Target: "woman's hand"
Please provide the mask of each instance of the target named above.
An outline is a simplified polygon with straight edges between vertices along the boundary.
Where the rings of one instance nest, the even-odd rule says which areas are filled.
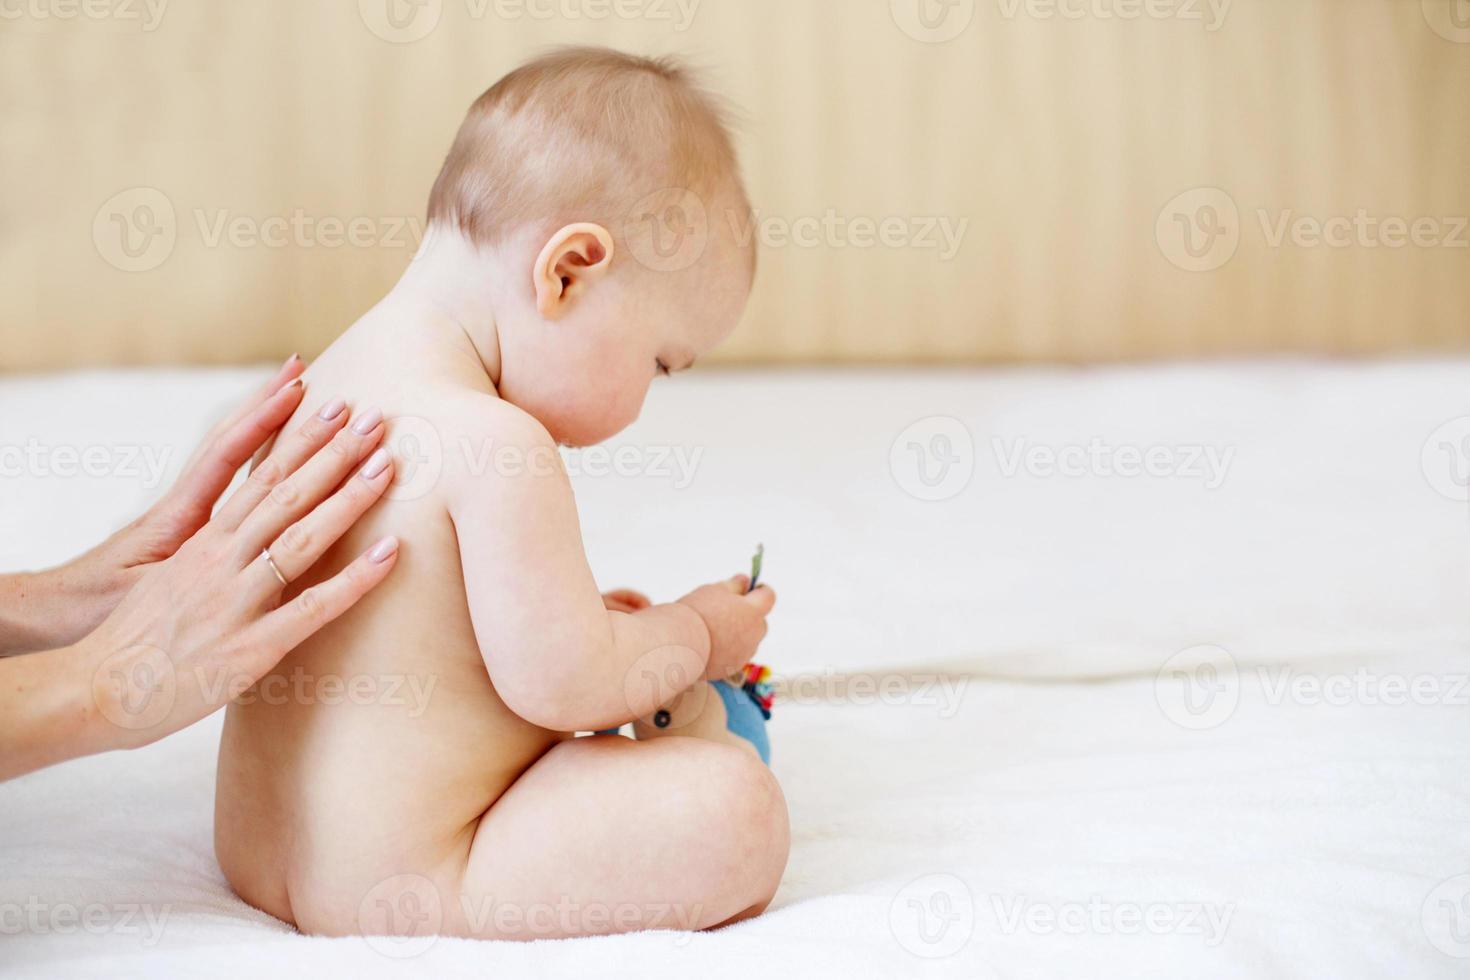
[[[333,577],[304,591],[282,607],[283,581],[295,581],[376,502],[392,481],[393,468],[386,449],[376,449],[385,432],[380,414],[371,411],[350,428],[345,407],[331,421],[316,417],[281,443],[219,511],[171,557],[151,568],[110,616],[82,644],[90,671],[92,697],[103,719],[123,730],[127,744],[145,744],[197,721],[247,690],[291,649],[346,610],[384,578],[396,562],[397,540],[386,537]]]
[[[171,555],[142,569],[133,588],[95,630],[72,646],[0,661],[0,780],[79,755],[146,744],[193,723],[242,693],[295,646],[350,607],[389,574],[397,558],[397,539],[385,537],[342,571],[281,605],[285,584],[301,576],[385,492],[393,477],[392,459],[378,445],[385,434],[380,412],[367,412],[349,428],[349,411],[337,400],[280,443],[227,502]],[[221,469],[231,458],[243,461],[275,431],[254,426],[279,412],[278,399],[299,405],[300,389],[278,392],[219,437],[219,444],[200,457],[197,495],[227,484],[232,472]],[[243,426],[259,437],[238,438]]]
[[[91,631],[108,615],[151,566],[171,556],[209,520],[213,506],[240,468],[294,412],[303,398],[303,387],[296,382],[305,366],[295,354],[274,375],[206,436],[171,489],[142,515],[85,554],[57,568],[31,574],[0,577],[0,602],[8,607],[0,617],[6,628],[0,632],[0,655],[69,645]],[[19,617],[22,602],[28,614],[23,622],[9,617]]]

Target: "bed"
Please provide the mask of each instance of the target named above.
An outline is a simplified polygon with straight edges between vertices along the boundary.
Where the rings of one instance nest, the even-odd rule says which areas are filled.
[[[668,932],[536,944],[307,938],[233,897],[211,853],[211,816],[218,717],[144,750],[83,759],[0,786],[0,974],[23,976],[377,975],[410,967],[438,976],[578,975],[1056,977],[1462,977],[1470,973],[1470,573],[1470,361],[1369,363],[1266,362],[1077,370],[702,372],[657,385],[640,422],[617,440],[625,456],[571,455],[589,553],[603,586],[634,585],[661,599],[740,568],[759,541],[780,600],[764,653],[783,685],[772,726],[773,764],[790,802],[794,845],[781,891],[765,916],[712,934]],[[0,569],[51,564],[91,544],[150,499],[197,438],[262,370],[80,373],[0,379]],[[98,476],[58,474],[61,446],[108,459]]]

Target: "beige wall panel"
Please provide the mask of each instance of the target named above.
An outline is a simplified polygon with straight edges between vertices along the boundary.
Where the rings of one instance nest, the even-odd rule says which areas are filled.
[[[602,43],[644,53],[682,53],[711,68],[713,84],[743,108],[742,152],[765,239],[760,280],[745,325],[721,356],[745,362],[1080,361],[1283,352],[1361,353],[1466,350],[1470,340],[1470,0],[992,0],[603,0],[151,0],[88,0],[93,18],[67,0],[0,0],[0,370],[109,364],[228,363],[315,352],[383,292],[412,254],[428,188],[466,104],[507,69],[551,44]],[[1362,211],[1376,220],[1425,221],[1420,236],[1440,244],[1389,246],[1381,227],[1340,247],[1270,240],[1282,222],[1351,217]],[[1240,238],[1227,262],[1226,237],[1189,272],[1180,235],[1221,203],[1215,227]],[[928,44],[904,31],[920,2],[957,36]],[[387,9],[438,20],[423,38],[394,44]],[[898,231],[893,244],[854,248],[852,235],[888,218]],[[356,221],[367,243],[332,245],[331,225]],[[918,237],[937,223],[958,237],[951,252]],[[1198,191],[1158,225],[1164,205],[1199,187],[1224,191],[1210,200]],[[817,242],[797,245],[781,236],[817,222]],[[285,221],[284,242],[258,241]]]

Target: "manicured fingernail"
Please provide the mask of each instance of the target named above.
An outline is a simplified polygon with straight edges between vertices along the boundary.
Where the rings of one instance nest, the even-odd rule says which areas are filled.
[[[373,431],[382,421],[382,412],[376,408],[371,408],[357,419],[352,426],[352,432],[361,435],[366,435]]]
[[[286,360],[283,365],[283,369],[291,366],[296,362],[300,360],[299,354],[294,352]]]
[[[340,416],[346,406],[345,402],[342,398],[337,398],[324,405],[319,413],[319,418],[323,421],[331,421]]]
[[[389,454],[385,449],[379,448],[370,457],[360,472],[364,479],[373,479],[383,472],[389,462]]]
[[[381,563],[397,552],[399,543],[397,537],[389,536],[377,543],[368,553],[369,560],[375,563]]]
[[[277,395],[295,389],[304,387],[304,378],[298,377],[292,381],[284,385],[278,390]]]

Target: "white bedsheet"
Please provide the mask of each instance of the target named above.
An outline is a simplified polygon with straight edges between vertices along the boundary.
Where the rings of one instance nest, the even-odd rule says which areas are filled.
[[[437,975],[947,976],[984,977],[1461,977],[1470,975],[1470,515],[1453,452],[1470,425],[1470,363],[1268,364],[1077,371],[700,373],[656,386],[641,422],[616,442],[638,448],[641,476],[599,476],[592,456],[576,479],[590,556],[604,586],[636,585],[661,598],[739,568],[759,540],[781,599],[763,655],[793,687],[773,721],[774,765],[790,801],[794,849],[780,895],[766,916],[714,934],[661,933],[524,945],[438,940],[410,962]],[[402,966],[365,939],[307,939],[232,897],[211,854],[215,719],[143,751],[81,760],[0,786],[0,972],[19,976],[376,975]],[[175,468],[194,439],[261,371],[85,374],[0,380],[0,569],[54,563],[98,539],[157,492],[145,463],[166,453]],[[57,476],[58,448],[104,447],[111,476]],[[974,477],[948,500],[917,500],[938,479],[943,457]],[[1160,671],[1178,652],[1212,644],[1217,673]],[[1129,446],[1175,476],[1105,475],[1128,456]],[[1085,463],[1086,475],[1045,475],[1046,449]],[[698,462],[688,482],[663,446]]]

